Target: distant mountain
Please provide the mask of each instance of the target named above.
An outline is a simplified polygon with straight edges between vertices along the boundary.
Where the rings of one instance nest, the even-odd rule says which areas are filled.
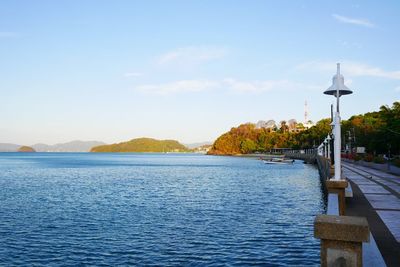
[[[36,152],[32,147],[26,146],[21,146],[18,150],[18,152]]]
[[[14,152],[18,151],[18,150],[21,146],[21,145],[6,143],[0,143],[0,152]]]
[[[94,147],[91,150],[91,152],[186,152],[190,150],[187,147],[174,140],[158,140],[150,138],[137,138],[126,142],[122,142],[117,144],[105,145]]]
[[[190,149],[198,148],[204,146],[211,145],[214,143],[212,142],[199,142],[197,143],[183,144]]]
[[[77,141],[73,141],[65,143],[59,143],[54,145],[40,144],[36,144],[32,146],[37,152],[89,152],[93,147],[101,145],[105,145],[105,143],[104,142],[94,141],[83,141],[75,140]]]

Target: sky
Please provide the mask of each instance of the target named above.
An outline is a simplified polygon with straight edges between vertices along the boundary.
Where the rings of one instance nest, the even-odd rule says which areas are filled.
[[[120,142],[140,137],[178,140],[184,143],[212,141],[231,128],[242,123],[273,119],[277,122],[294,118],[300,122],[304,121],[304,102],[308,103],[309,119],[316,121],[330,116],[330,106],[335,99],[322,93],[331,85],[337,62],[341,62],[341,71],[352,94],[341,98],[341,117],[346,120],[353,115],[378,110],[381,105],[389,105],[400,100],[400,1],[313,1],[309,0],[289,1],[206,1],[151,1],[80,1],[2,0],[0,4],[0,143],[12,143],[30,145],[37,143],[51,144],[76,140],[96,140],[108,143]]]

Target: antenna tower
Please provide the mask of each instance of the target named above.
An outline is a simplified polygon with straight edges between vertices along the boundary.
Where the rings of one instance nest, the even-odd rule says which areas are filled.
[[[308,121],[308,108],[307,101],[305,101],[304,112],[304,123],[307,123]]]

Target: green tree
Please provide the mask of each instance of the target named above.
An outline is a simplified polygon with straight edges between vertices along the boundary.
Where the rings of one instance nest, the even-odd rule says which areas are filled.
[[[256,150],[257,146],[255,142],[252,140],[247,138],[243,140],[242,139],[240,146],[241,153],[245,154],[253,152]]]

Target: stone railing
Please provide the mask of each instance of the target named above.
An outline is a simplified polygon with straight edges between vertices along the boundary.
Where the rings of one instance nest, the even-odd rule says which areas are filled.
[[[316,149],[306,149],[302,150],[291,150],[285,151],[284,155],[287,157],[294,159],[302,160],[308,163],[315,163],[317,154],[316,153]]]
[[[314,237],[321,239],[321,266],[386,266],[374,239],[370,232],[368,223],[365,217],[361,217],[345,216],[346,211],[345,199],[347,195],[346,188],[351,189],[345,177],[341,174],[342,180],[334,180],[330,178],[334,176],[334,169],[331,164],[330,155],[326,149],[321,149],[321,145],[319,149],[286,151],[285,156],[310,162],[316,163],[320,174],[321,182],[325,192],[327,192],[327,213],[316,216],[314,223]]]
[[[336,193],[328,193],[327,211],[326,214],[336,219],[336,224],[328,224],[328,226],[323,226],[327,221],[320,217],[324,215],[318,215],[315,220],[314,236],[321,239],[321,266],[339,266],[344,260],[349,264],[345,266],[370,266],[374,267],[381,266],[386,266],[383,258],[371,233],[368,231],[368,237],[366,236],[364,231],[366,220],[362,221],[352,221],[352,228],[342,227],[340,231],[346,233],[346,231],[350,231],[349,235],[340,236],[334,235],[328,236],[326,232],[329,231],[339,231],[339,227],[346,222],[340,219],[346,217],[348,218],[347,223],[351,222],[351,218],[357,218],[359,217],[339,216],[339,199]],[[361,265],[359,265],[352,260],[340,259],[336,262],[329,259],[329,252],[332,244],[334,244],[345,250],[344,254],[348,255],[349,254],[361,261]],[[354,246],[346,246],[350,242],[362,243],[361,249],[358,244],[356,250]],[[360,228],[355,232],[359,235],[357,241],[353,240],[358,236],[354,236],[354,232],[357,227]],[[361,253],[361,258],[360,260],[359,253]],[[327,242],[323,240],[330,240]]]

